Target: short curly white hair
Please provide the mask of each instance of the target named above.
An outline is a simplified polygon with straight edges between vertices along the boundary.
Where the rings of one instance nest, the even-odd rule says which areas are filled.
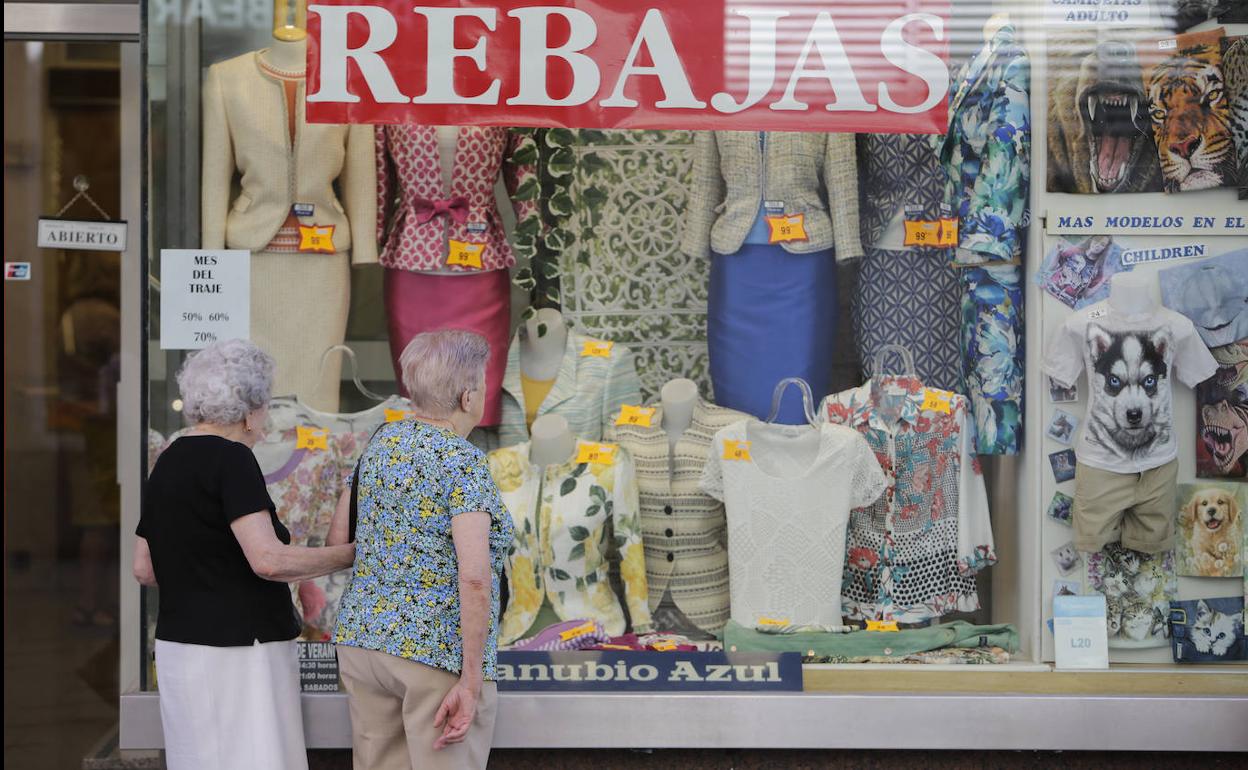
[[[240,422],[251,412],[267,405],[270,401],[275,364],[271,356],[255,344],[243,339],[232,339],[214,343],[187,358],[176,377],[183,402],[183,415],[192,423],[209,423],[228,425]]]

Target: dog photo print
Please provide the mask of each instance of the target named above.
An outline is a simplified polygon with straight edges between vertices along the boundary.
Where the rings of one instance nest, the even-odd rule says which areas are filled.
[[[1248,498],[1245,485],[1240,484],[1204,482],[1178,485],[1177,501],[1179,508],[1176,521],[1176,570],[1179,575],[1199,577],[1240,577],[1243,573],[1243,516]]]
[[[1198,478],[1248,479],[1248,339],[1210,350],[1219,367],[1214,376],[1196,387],[1197,414],[1196,473]]]

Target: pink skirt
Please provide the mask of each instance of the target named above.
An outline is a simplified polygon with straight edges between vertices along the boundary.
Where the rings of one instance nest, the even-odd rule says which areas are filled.
[[[506,269],[465,275],[439,275],[386,267],[384,279],[384,298],[393,364],[401,395],[408,396],[403,386],[399,359],[408,342],[418,333],[442,329],[456,329],[472,331],[484,336],[490,345],[490,356],[487,364],[485,413],[480,426],[487,427],[497,426],[500,421],[500,393],[510,342],[510,275]]]

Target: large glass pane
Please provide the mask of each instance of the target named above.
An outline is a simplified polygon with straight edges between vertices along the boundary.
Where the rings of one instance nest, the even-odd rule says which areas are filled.
[[[114,252],[39,249],[35,243],[37,217],[55,215],[81,190],[111,218],[119,218],[121,201],[119,141],[120,43],[4,42],[5,260],[29,263],[29,267],[7,267],[4,288],[4,520],[5,766],[37,769],[74,767],[116,733],[118,705],[118,552],[120,507],[117,471],[117,390],[120,344],[120,255]],[[62,216],[81,219],[101,219],[101,213],[83,196]]]

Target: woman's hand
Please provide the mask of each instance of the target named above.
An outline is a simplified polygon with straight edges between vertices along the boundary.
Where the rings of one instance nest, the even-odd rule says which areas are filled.
[[[439,750],[464,740],[474,720],[480,695],[481,681],[469,682],[461,677],[444,698],[436,714],[434,728],[442,728],[442,734],[435,740],[433,748]]]

